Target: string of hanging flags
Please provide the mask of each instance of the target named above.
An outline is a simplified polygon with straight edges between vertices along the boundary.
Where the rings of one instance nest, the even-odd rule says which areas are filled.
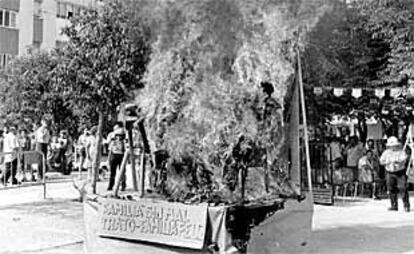
[[[351,88],[329,87],[313,87],[313,93],[318,96],[322,95],[325,92],[329,92],[333,91],[333,96],[339,97],[343,95],[347,92],[351,92],[351,94],[354,98],[358,98],[362,97],[364,91],[373,91],[375,96],[381,99],[387,94],[394,98],[403,97],[414,97],[414,86],[410,86],[408,87],[380,88]]]

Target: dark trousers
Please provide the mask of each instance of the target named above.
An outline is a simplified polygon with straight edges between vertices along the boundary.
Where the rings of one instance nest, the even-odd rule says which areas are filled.
[[[43,179],[43,164],[48,165],[46,164],[48,148],[48,144],[46,143],[36,143],[36,150],[44,155],[45,162],[44,163],[42,157],[39,158],[38,175],[39,179]],[[45,172],[47,171],[47,165],[46,167]]]
[[[110,173],[110,177],[109,181],[108,190],[112,190],[115,183],[115,178],[118,167],[120,168],[123,158],[123,154],[111,154],[109,160]],[[124,189],[125,189],[126,185],[126,183],[125,174],[121,176],[121,188]]]
[[[11,175],[12,179],[12,183],[17,185],[17,181],[16,177],[18,161],[17,159],[12,160],[14,161],[9,162],[5,162],[5,171],[1,180],[2,183],[7,183]]]
[[[408,185],[407,178],[405,170],[401,170],[401,171],[390,173],[392,172],[387,172],[387,185],[392,208],[398,208],[398,193],[401,193],[404,206],[409,208],[410,205],[409,202]]]
[[[350,166],[348,167],[352,170],[353,174],[353,181],[358,181],[359,179],[359,172],[357,166]]]

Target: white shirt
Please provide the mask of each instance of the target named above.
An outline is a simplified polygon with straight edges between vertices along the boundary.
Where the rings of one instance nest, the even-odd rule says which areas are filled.
[[[80,145],[86,148],[88,145],[88,143],[90,138],[89,136],[91,135],[82,134],[79,138],[79,145]]]
[[[357,167],[359,159],[364,155],[365,151],[365,150],[362,144],[360,143],[353,147],[349,147],[347,150],[347,166],[352,167]]]
[[[405,162],[408,156],[407,155],[404,150],[399,150],[395,151],[388,149],[383,152],[383,153],[380,158],[380,163],[381,165],[385,165],[385,168],[387,172],[397,172],[405,169]]]
[[[48,144],[50,140],[50,135],[49,130],[45,127],[42,126],[38,128],[35,134],[35,139],[37,143],[39,143]]]
[[[376,170],[376,166],[378,166],[378,164],[376,164],[376,162],[374,158],[373,157],[370,162],[370,159],[369,161],[366,155],[362,157],[361,157],[358,163],[358,169],[363,169],[365,167],[369,167],[371,171],[372,170]]]
[[[331,142],[330,145],[330,152],[328,149],[328,154],[329,158],[331,155],[331,161],[333,161],[339,158],[342,158],[341,148],[341,144],[338,142]]]
[[[15,136],[12,132],[8,132],[10,133],[7,133],[4,139],[4,141],[3,152],[7,153],[14,152],[19,148],[19,145],[18,140],[16,134]],[[16,154],[8,154],[6,155],[5,156],[5,162],[9,162],[13,161],[16,157]]]
[[[114,139],[115,135],[114,131],[113,131],[109,133],[107,137],[106,142],[108,144],[110,144],[113,139]]]

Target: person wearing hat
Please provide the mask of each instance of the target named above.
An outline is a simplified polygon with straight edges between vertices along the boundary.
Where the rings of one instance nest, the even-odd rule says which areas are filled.
[[[108,135],[108,139],[109,147],[108,146],[109,154],[109,159],[110,177],[108,186],[107,190],[109,191],[112,190],[115,183],[115,178],[117,169],[121,166],[125,150],[125,132],[121,123],[117,123],[114,127],[114,131]],[[126,182],[125,175],[122,176],[121,189],[125,190],[126,186]]]
[[[8,133],[5,135],[3,147],[3,152],[6,153],[10,153],[4,156],[5,166],[5,171],[3,175],[0,179],[1,183],[7,183],[10,177],[11,177],[12,181],[12,184],[17,184],[18,182],[16,178],[18,160],[17,159],[17,153],[19,149],[19,144],[17,136],[16,137],[17,130],[15,126],[11,126],[9,129]]]
[[[380,164],[385,166],[386,171],[387,175],[387,185],[389,193],[391,204],[390,211],[398,211],[398,193],[401,192],[405,211],[408,212],[410,211],[408,188],[406,170],[406,163],[408,156],[401,146],[401,144],[395,136],[392,136],[388,138],[386,145],[386,149],[383,153],[380,158]]]

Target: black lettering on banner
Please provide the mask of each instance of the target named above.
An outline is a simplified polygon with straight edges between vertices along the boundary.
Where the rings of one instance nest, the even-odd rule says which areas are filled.
[[[152,218],[152,207],[147,207],[146,210],[146,218]]]
[[[128,230],[126,231],[133,233],[135,231],[136,225],[135,219],[129,219],[127,224],[127,228]]]
[[[102,218],[102,222],[104,222],[102,224],[103,230],[107,230],[107,223],[108,219],[106,218]]]
[[[171,232],[170,232],[172,236],[178,236],[178,231],[177,222],[175,220],[171,220],[173,221],[170,221],[171,228]]]
[[[186,229],[186,224],[183,222],[182,221],[178,222],[179,224],[179,236],[182,237],[184,236]]]
[[[204,228],[205,226],[201,224],[198,225],[198,229],[197,233],[196,238],[200,240],[203,240],[205,235],[205,231]]]
[[[110,208],[110,204],[106,203],[105,203],[103,207],[104,211],[103,213],[104,215],[108,215],[108,214],[110,211],[109,206]]]
[[[111,223],[111,229],[109,230],[114,231],[118,230],[118,228],[116,224],[116,220],[112,218],[110,219]]]

